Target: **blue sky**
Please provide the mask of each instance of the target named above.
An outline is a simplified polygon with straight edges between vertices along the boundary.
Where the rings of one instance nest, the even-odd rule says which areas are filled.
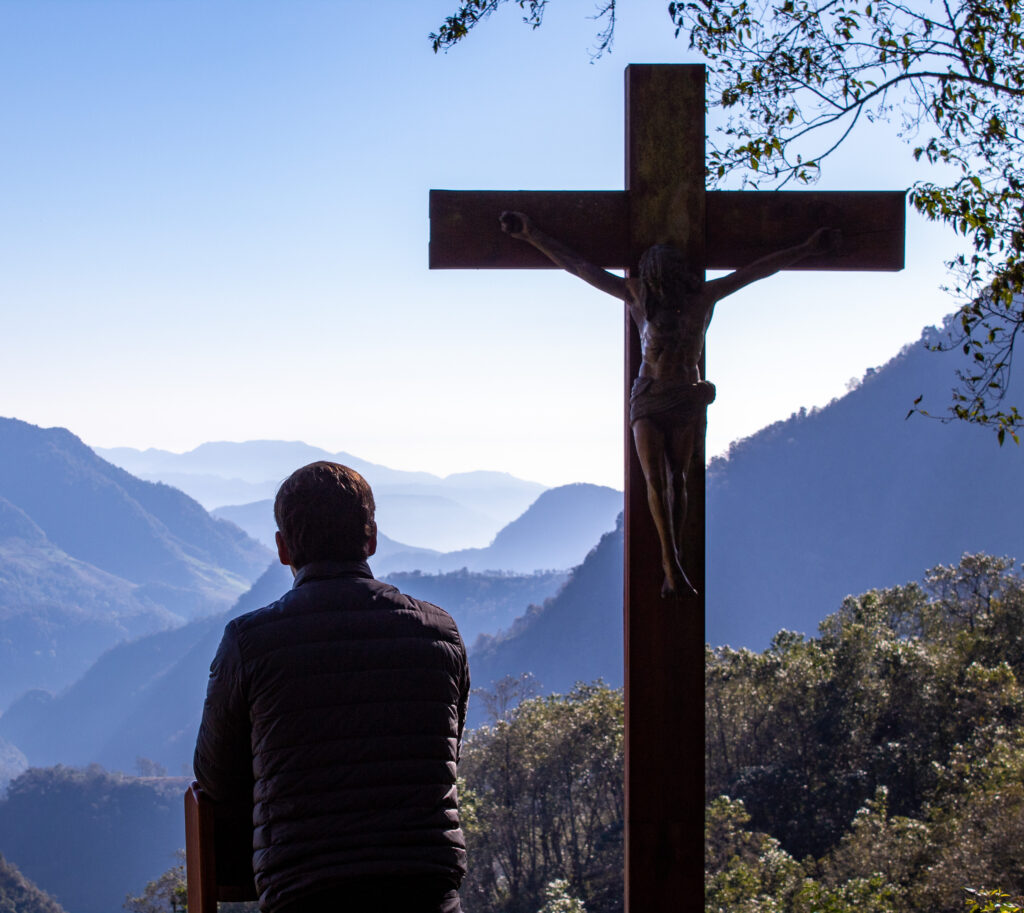
[[[622,307],[557,272],[431,272],[426,269],[429,188],[617,189],[622,187],[622,71],[629,62],[698,62],[672,34],[663,0],[623,4],[613,53],[592,64],[587,53],[596,31],[591,0],[553,2],[541,30],[526,29],[514,7],[505,8],[449,54],[433,55],[427,39],[456,0],[0,0],[0,414],[71,429],[89,444],[186,450],[206,440],[297,439],[399,468],[440,473],[493,468],[549,484],[586,481],[622,486]],[[775,277],[720,304],[709,338],[708,374],[720,391],[709,418],[709,454],[800,408],[823,404],[953,308],[939,288],[954,239],[911,218],[907,270],[901,274],[794,274]],[[822,189],[902,189],[916,176],[909,152],[886,127],[860,134],[827,171]]]

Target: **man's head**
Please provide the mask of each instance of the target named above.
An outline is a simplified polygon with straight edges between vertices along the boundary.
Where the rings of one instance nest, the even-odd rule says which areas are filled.
[[[297,569],[313,561],[324,560],[360,560],[371,556],[376,550],[375,504],[370,487],[359,473],[340,464],[319,460],[297,470],[280,485],[274,504],[274,514],[278,529],[276,538],[281,562]]]

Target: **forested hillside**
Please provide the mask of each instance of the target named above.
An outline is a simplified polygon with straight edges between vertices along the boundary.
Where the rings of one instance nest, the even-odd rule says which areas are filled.
[[[948,425],[916,415],[907,420],[907,412],[919,395],[936,408],[945,402],[954,368],[963,363],[961,352],[929,353],[923,343],[943,338],[933,329],[881,368],[868,371],[853,391],[819,410],[801,412],[731,446],[727,458],[711,460],[707,476],[707,573],[708,641],[763,649],[780,627],[812,634],[823,616],[849,595],[918,578],[923,568],[957,561],[963,552],[1024,555],[1024,525],[1018,520],[1024,492],[1021,449],[1009,443],[1000,449],[991,431],[958,423]],[[1017,373],[1008,402],[1024,400],[1024,374]]]
[[[372,564],[378,575],[417,568],[426,571],[450,571],[465,568],[472,571],[510,571],[529,574],[539,570],[566,570],[580,563],[602,535],[614,527],[616,516],[622,511],[622,492],[606,486],[579,483],[561,486],[545,491],[521,514],[501,529],[488,546],[447,552],[426,557],[421,554],[409,554],[399,551],[373,559]]]
[[[471,672],[475,686],[486,689],[507,676],[517,677],[525,673],[533,676],[541,693],[568,692],[576,682],[600,679],[613,686],[621,685],[623,677],[622,575],[623,569],[623,530],[620,516],[615,529],[604,535],[582,564],[573,569],[564,587],[554,596],[537,605],[533,605],[508,629],[494,636],[478,639],[470,655]],[[469,712],[470,724],[475,725],[485,721],[485,708],[480,700],[471,700]]]
[[[95,766],[77,770],[61,767],[30,770],[13,781],[0,805],[0,853],[25,876],[57,900],[70,913],[117,913],[129,890],[157,876],[170,866],[183,837],[182,798],[187,779],[159,779],[141,780],[107,772]]]
[[[6,913],[64,913],[63,908],[52,898],[23,876],[17,867],[7,861],[0,854],[0,909]]]
[[[1024,892],[1024,581],[1007,560],[978,555],[929,571],[922,585],[910,584],[847,599],[812,640],[781,631],[764,654],[722,648],[709,652],[707,662],[708,907],[722,910],[873,911],[949,913],[964,908],[964,888],[1003,888],[1020,898]]]
[[[812,639],[781,631],[764,653],[718,648],[707,652],[706,752],[706,911],[717,913],[954,913],[965,908],[968,891],[1001,888],[1020,904],[1024,896],[1024,581],[1009,561],[978,554],[928,572],[923,583],[872,591],[846,601]],[[530,683],[506,679],[486,702],[500,717],[470,736],[463,772],[472,824],[467,835],[474,863],[466,889],[474,913],[536,913],[551,883],[565,879],[564,895],[584,901],[587,911],[621,910],[621,718],[612,710],[622,695],[588,685],[565,697],[529,698],[512,711],[506,708]]]
[[[707,651],[706,910],[733,913],[953,913],[964,909],[967,889],[1003,889],[1020,902],[1024,894],[1024,580],[1009,560],[976,555],[926,573],[924,581],[850,597],[813,638],[780,631],[765,652],[719,648]],[[508,678],[474,698],[488,720],[467,734],[460,767],[463,816],[470,856],[470,874],[462,891],[471,913],[536,913],[548,901],[550,909],[616,913],[622,910],[623,746],[622,692],[600,684],[578,685],[563,695],[532,696],[529,679]],[[31,770],[15,780],[0,810],[0,852],[74,913],[103,913],[174,865],[174,851],[181,846],[180,796],[185,780],[134,780],[102,770]]]

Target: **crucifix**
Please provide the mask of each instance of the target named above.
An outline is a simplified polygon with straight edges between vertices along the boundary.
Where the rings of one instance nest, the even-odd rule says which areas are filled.
[[[656,246],[667,246],[679,253],[687,271],[703,281],[705,269],[744,269],[782,249],[811,247],[785,267],[804,270],[899,270],[903,267],[905,196],[903,192],[705,191],[704,67],[700,65],[632,65],[626,68],[626,190],[618,191],[550,192],[518,191],[430,191],[430,268],[570,268],[544,246],[551,239],[596,269],[626,269],[627,281],[640,276],[641,257]],[[702,409],[695,417],[689,466],[684,466],[687,508],[676,543],[685,585],[668,586],[672,599],[661,596],[668,574],[659,527],[648,506],[647,485],[626,408],[624,631],[625,635],[626,789],[625,883],[627,913],[644,913],[700,902],[703,892],[704,756],[704,510],[705,420]],[[627,312],[625,399],[644,366],[644,350]],[[809,242],[820,229],[838,230],[842,244]],[[542,243],[530,238],[521,214],[543,229]],[[704,376],[703,338],[701,334],[699,376]]]

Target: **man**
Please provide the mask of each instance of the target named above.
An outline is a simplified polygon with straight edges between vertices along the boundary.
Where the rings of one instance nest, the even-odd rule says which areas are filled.
[[[232,620],[227,626],[212,667],[194,761],[196,780],[215,802],[250,811],[253,819],[253,865],[261,909],[270,913],[341,913],[348,910],[386,913],[460,913],[458,887],[465,872],[465,846],[457,815],[456,768],[466,714],[469,680],[465,648],[453,619],[440,608],[409,597],[373,578],[366,561],[377,549],[373,495],[360,474],[336,463],[317,462],[297,470],[281,486],[274,503],[279,558],[294,574],[294,587],[275,603]]]
[[[695,592],[683,569],[682,552],[683,531],[687,508],[687,476],[706,408],[716,398],[714,385],[701,378],[700,365],[707,330],[717,301],[808,256],[833,250],[840,240],[840,232],[821,228],[802,244],[770,254],[724,277],[708,281],[690,269],[681,253],[671,246],[657,245],[644,252],[639,264],[639,276],[626,279],[601,269],[536,227],[524,213],[504,212],[499,219],[504,232],[533,245],[557,265],[604,292],[626,302],[640,336],[642,363],[630,395],[630,420],[636,450],[646,480],[649,508],[659,536],[664,577],[662,597]]]

